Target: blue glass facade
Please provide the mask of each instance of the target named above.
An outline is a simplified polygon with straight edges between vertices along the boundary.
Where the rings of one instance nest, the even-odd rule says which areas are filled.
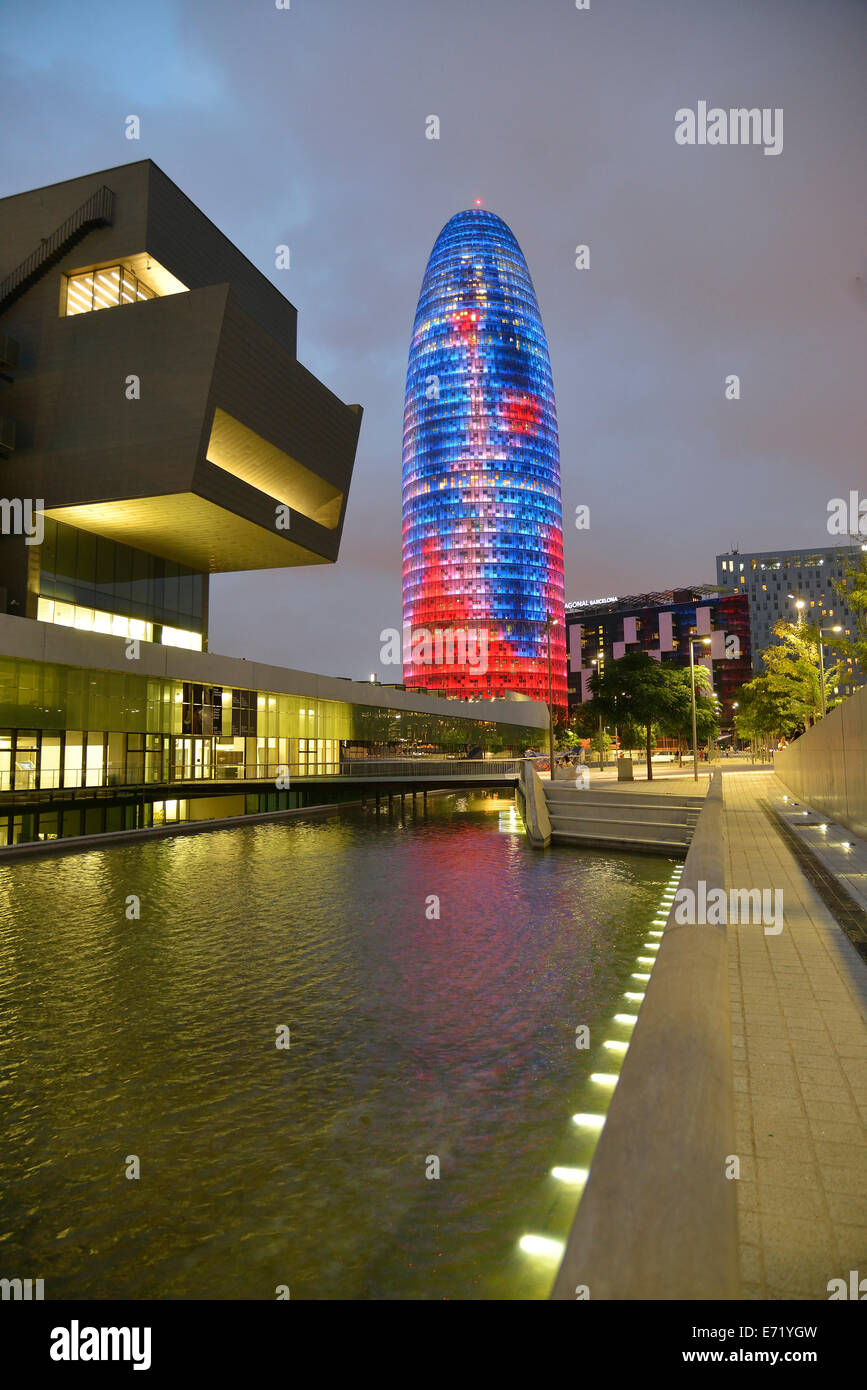
[[[547,615],[556,620],[551,641],[554,701],[566,708],[562,519],[557,422],[549,354],[531,277],[521,249],[506,222],[491,212],[472,208],[453,217],[438,236],[425,271],[415,319],[407,373],[403,449],[403,593],[404,631],[459,629],[485,634],[486,666],[456,661],[434,664],[416,657],[405,636],[404,679],[408,685],[438,688],[455,695],[501,695],[510,690],[547,700]]]

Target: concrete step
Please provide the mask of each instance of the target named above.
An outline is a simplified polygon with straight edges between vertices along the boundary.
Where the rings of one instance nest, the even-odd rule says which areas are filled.
[[[607,819],[586,819],[558,815],[551,817],[552,833],[561,833],[577,837],[607,835],[618,838],[639,839],[657,841],[667,841],[684,845],[688,844],[692,837],[692,828],[669,822],[643,821],[622,821]]]
[[[549,816],[567,816],[582,820],[589,819],[611,820],[616,823],[626,823],[645,821],[656,823],[669,823],[694,828],[697,818],[689,812],[666,808],[633,808],[623,810],[605,805],[557,800],[549,802],[547,806]]]
[[[544,790],[547,801],[571,801],[579,799],[590,804],[621,807],[625,808],[664,807],[686,810],[698,816],[704,803],[704,797],[679,797],[649,794],[645,796],[637,797],[588,789],[583,790],[564,784],[555,784],[554,786],[545,785]]]
[[[636,852],[671,855],[680,859],[685,858],[688,847],[687,842],[676,840],[653,840],[625,834],[575,834],[567,831],[552,829],[552,842],[590,848],[605,848]]]

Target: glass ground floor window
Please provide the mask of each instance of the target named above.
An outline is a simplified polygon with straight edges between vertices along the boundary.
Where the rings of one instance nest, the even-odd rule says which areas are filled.
[[[171,826],[199,820],[203,821],[267,812],[282,811],[317,802],[315,791],[311,803],[304,801],[302,792],[288,789],[280,791],[275,788],[270,791],[260,791],[248,796],[214,796],[210,793],[197,799],[188,797],[165,797],[149,801],[138,795],[120,796],[117,801],[101,798],[82,802],[24,808],[19,812],[0,807],[0,848],[27,843]],[[321,799],[330,799],[332,793],[321,792]]]
[[[0,793],[107,787],[129,787],[188,782],[275,780],[281,777],[308,778],[339,775],[343,764],[362,757],[450,756],[436,743],[353,741],[307,736],[299,737],[131,733],[79,730],[52,731],[0,728]]]
[[[299,775],[330,774],[339,772],[340,752],[339,740],[304,738],[291,741],[297,743],[296,763]]]
[[[155,826],[166,824],[185,822],[189,817],[189,804],[187,799],[168,799],[153,802],[152,823]]]

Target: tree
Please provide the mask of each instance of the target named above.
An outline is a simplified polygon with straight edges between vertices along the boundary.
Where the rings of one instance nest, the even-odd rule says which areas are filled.
[[[831,585],[836,594],[849,608],[854,618],[855,634],[849,638],[834,636],[833,642],[834,650],[850,658],[860,666],[862,671],[867,672],[867,550],[862,549],[857,563],[847,563],[844,567],[842,580],[832,580]]]
[[[795,623],[779,620],[773,629],[780,641],[762,652],[765,672],[740,688],[739,709],[735,718],[735,726],[739,735],[760,742],[771,737],[795,737],[821,717],[822,707],[818,628],[805,622]],[[841,702],[829,695],[842,673],[842,664],[836,663],[825,671],[826,710]]]
[[[569,736],[567,741],[573,746],[582,740],[591,738],[598,730],[599,714],[594,709],[591,700],[578,705],[572,714],[569,723]]]
[[[589,750],[596,760],[599,758],[600,749],[599,747],[600,741],[598,728],[590,740]],[[608,732],[603,729],[602,740],[602,755],[603,761],[606,760],[612,745],[612,739]]]
[[[793,623],[780,619],[773,628],[780,641],[762,653],[768,694],[779,699],[780,715],[787,726],[782,732],[799,733],[822,717],[819,647],[819,629],[806,622]],[[825,671],[826,709],[839,702],[829,698],[829,692],[840,679],[842,667],[839,661]]]
[[[741,739],[748,739],[754,744],[766,744],[769,739],[784,733],[795,733],[795,727],[792,720],[787,717],[783,698],[770,692],[767,676],[759,676],[742,686],[738,692],[739,706],[734,719],[736,732]]]
[[[691,675],[689,667],[665,666],[663,670],[668,684],[668,696],[667,709],[660,719],[660,728],[663,733],[678,740],[679,750],[684,739],[689,747],[692,741],[692,716]],[[719,721],[710,676],[705,666],[698,664],[694,666],[696,694],[696,728],[697,744],[703,745],[719,735]]]
[[[590,678],[590,687],[593,697],[591,706],[596,715],[620,728],[622,737],[628,726],[639,726],[644,730],[648,781],[652,779],[651,745],[653,723],[667,713],[670,686],[660,664],[644,652],[635,652],[605,663],[602,673],[597,669]]]

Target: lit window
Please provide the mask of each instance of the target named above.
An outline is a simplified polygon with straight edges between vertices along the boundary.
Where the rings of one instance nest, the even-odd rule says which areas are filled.
[[[157,297],[156,292],[126,267],[119,265],[81,273],[66,278],[65,316],[69,316],[101,309],[139,302]]]
[[[165,625],[162,627],[161,640],[162,644],[193,650],[202,651],[202,634],[192,631],[179,629]]]
[[[37,620],[78,629],[149,641],[153,639],[153,624],[140,619],[131,618],[39,596],[37,608]]]

